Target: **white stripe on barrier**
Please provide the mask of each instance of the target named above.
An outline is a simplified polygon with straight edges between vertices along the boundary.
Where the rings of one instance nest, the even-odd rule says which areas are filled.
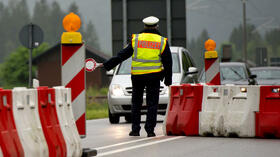
[[[85,45],[84,45],[77,50],[73,55],[62,67],[62,85],[67,85],[80,71],[84,68],[85,62],[84,64],[85,53]]]
[[[206,82],[211,82],[215,76],[219,73],[220,66],[219,59],[216,59],[214,63],[205,71],[205,76]]]
[[[3,152],[2,154],[1,146],[0,148],[0,157],[3,157]]]
[[[25,156],[44,157],[48,156],[48,147],[45,139],[40,120],[38,110],[38,98],[37,91],[36,89],[18,88],[14,88],[13,91],[13,114],[17,130],[18,133],[24,150],[24,154]]]
[[[79,96],[72,102],[72,106],[75,120],[79,119],[85,112],[86,108],[87,107],[83,104],[87,103],[85,102],[86,92],[84,89]]]
[[[66,143],[67,149],[67,156],[71,157],[74,156],[81,156],[82,154],[81,143],[78,132],[76,127],[74,118],[72,110],[71,99],[71,89],[62,87],[58,87],[53,87],[55,88],[56,102],[56,109],[59,121],[60,126]]]
[[[224,125],[226,132],[226,136],[230,135],[231,134],[236,134],[240,137],[253,137],[256,135],[255,130],[255,111],[259,111],[260,93],[260,87],[258,86],[232,86],[230,91],[231,96],[227,107],[227,111],[225,115]]]
[[[221,110],[220,105],[221,103],[222,105],[222,99],[221,86],[212,86],[204,85],[203,90],[202,110],[201,111],[199,114],[199,133],[200,135],[204,135],[210,133],[214,134],[215,130],[215,123],[217,118],[217,114],[218,110]]]

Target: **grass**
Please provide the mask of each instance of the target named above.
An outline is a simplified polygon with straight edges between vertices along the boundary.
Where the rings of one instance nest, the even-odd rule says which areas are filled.
[[[87,97],[86,102],[87,102],[86,113],[86,119],[88,120],[92,119],[107,118],[108,116],[108,107],[107,96],[108,88],[100,88],[102,89],[94,88],[91,87],[87,89],[87,94],[86,92]]]

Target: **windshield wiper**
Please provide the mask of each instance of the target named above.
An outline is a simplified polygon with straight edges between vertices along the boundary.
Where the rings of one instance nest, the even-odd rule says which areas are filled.
[[[240,79],[244,79],[235,69],[231,68],[230,68]]]

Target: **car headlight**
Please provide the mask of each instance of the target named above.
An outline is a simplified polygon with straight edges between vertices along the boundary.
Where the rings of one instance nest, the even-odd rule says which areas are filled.
[[[120,96],[124,94],[122,89],[120,85],[116,84],[114,85],[112,85],[110,91],[111,95],[114,96]]]

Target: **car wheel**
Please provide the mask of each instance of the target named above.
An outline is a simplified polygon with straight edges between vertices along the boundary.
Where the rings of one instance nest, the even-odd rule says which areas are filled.
[[[111,124],[115,124],[119,123],[120,116],[113,114],[111,114],[110,109],[108,109],[109,119],[109,120]]]
[[[130,115],[125,115],[125,119],[127,123],[131,123],[132,121],[132,116]]]

